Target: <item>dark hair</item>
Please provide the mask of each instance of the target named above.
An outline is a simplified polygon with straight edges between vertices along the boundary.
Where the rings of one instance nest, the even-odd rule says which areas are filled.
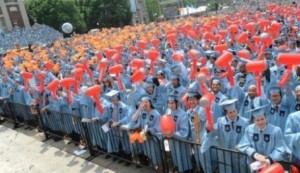
[[[152,78],[153,83],[157,86],[160,86],[159,80],[155,77]]]

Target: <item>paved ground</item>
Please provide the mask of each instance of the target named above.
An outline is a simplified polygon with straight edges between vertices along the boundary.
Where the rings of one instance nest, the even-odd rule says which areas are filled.
[[[147,173],[154,172],[145,168],[136,169],[135,164],[125,168],[123,163],[121,164],[111,159],[105,159],[104,154],[94,158],[91,162],[84,160],[90,156],[88,152],[78,157],[72,154],[79,147],[76,147],[72,144],[67,145],[67,141],[54,142],[52,139],[42,143],[44,137],[43,133],[39,133],[35,130],[27,130],[23,127],[19,128],[16,130],[12,130],[12,124],[7,122],[0,125],[0,164],[1,166],[0,173],[28,173],[26,172],[35,173],[74,173],[85,172],[94,173],[92,172],[101,173],[112,173],[116,172],[125,173]]]

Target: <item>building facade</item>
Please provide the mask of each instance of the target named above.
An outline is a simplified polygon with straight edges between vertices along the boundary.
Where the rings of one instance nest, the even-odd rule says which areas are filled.
[[[130,3],[132,15],[132,23],[134,24],[149,23],[149,16],[146,5],[146,0],[130,0]]]
[[[0,32],[3,31],[9,31],[13,29],[15,27],[23,27],[27,28],[30,27],[30,26],[27,14],[25,9],[24,2],[23,0],[0,0]]]

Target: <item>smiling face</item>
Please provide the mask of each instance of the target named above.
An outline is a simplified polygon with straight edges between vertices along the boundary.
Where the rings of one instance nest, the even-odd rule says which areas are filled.
[[[215,79],[212,83],[211,87],[213,92],[216,93],[218,93],[221,89],[221,85],[219,81],[215,81]]]
[[[226,110],[226,115],[228,118],[228,119],[232,120],[232,121],[236,119],[237,115],[237,110],[235,109],[228,109],[230,110]]]
[[[254,118],[254,122],[257,127],[262,130],[263,129],[266,127],[266,116],[264,115],[256,118]]]
[[[168,107],[171,111],[175,111],[177,109],[176,102],[174,101],[168,101]]]
[[[188,102],[191,108],[195,108],[198,104],[198,99],[195,97],[188,97]]]
[[[271,96],[271,100],[275,105],[279,105],[281,101],[281,96],[279,92],[275,93],[272,93]]]
[[[248,88],[248,94],[251,99],[254,99],[256,96],[256,86],[254,85],[250,85]]]

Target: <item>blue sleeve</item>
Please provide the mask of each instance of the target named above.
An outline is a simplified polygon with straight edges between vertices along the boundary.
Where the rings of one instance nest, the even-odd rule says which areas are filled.
[[[161,131],[160,128],[160,116],[158,115],[154,117],[152,121],[153,121],[152,124],[154,126],[149,127],[149,132],[150,130],[151,134],[155,134],[160,132]]]
[[[294,155],[296,155],[299,159],[300,157],[300,131],[297,131],[296,127],[298,124],[298,123],[294,121],[292,117],[294,115],[289,115],[291,116],[288,116],[285,128],[285,130],[284,134],[287,145]]]
[[[256,150],[255,147],[254,149],[251,143],[252,140],[250,136],[249,127],[247,127],[245,131],[245,133],[243,137],[239,143],[238,146],[238,150],[241,152],[246,154],[250,157],[251,157],[255,154]]]
[[[284,139],[284,137],[280,128],[276,128],[275,131],[274,137],[275,137],[274,145],[274,149],[273,150],[269,155],[270,158],[274,161],[280,161],[284,160],[284,155],[286,154],[286,150],[285,146],[286,146]]]
[[[184,113],[180,119],[179,118],[180,122],[178,123],[178,127],[179,126],[177,131],[175,132],[174,137],[180,139],[186,140],[188,136],[189,132],[189,128],[190,130],[189,125],[188,116]]]

